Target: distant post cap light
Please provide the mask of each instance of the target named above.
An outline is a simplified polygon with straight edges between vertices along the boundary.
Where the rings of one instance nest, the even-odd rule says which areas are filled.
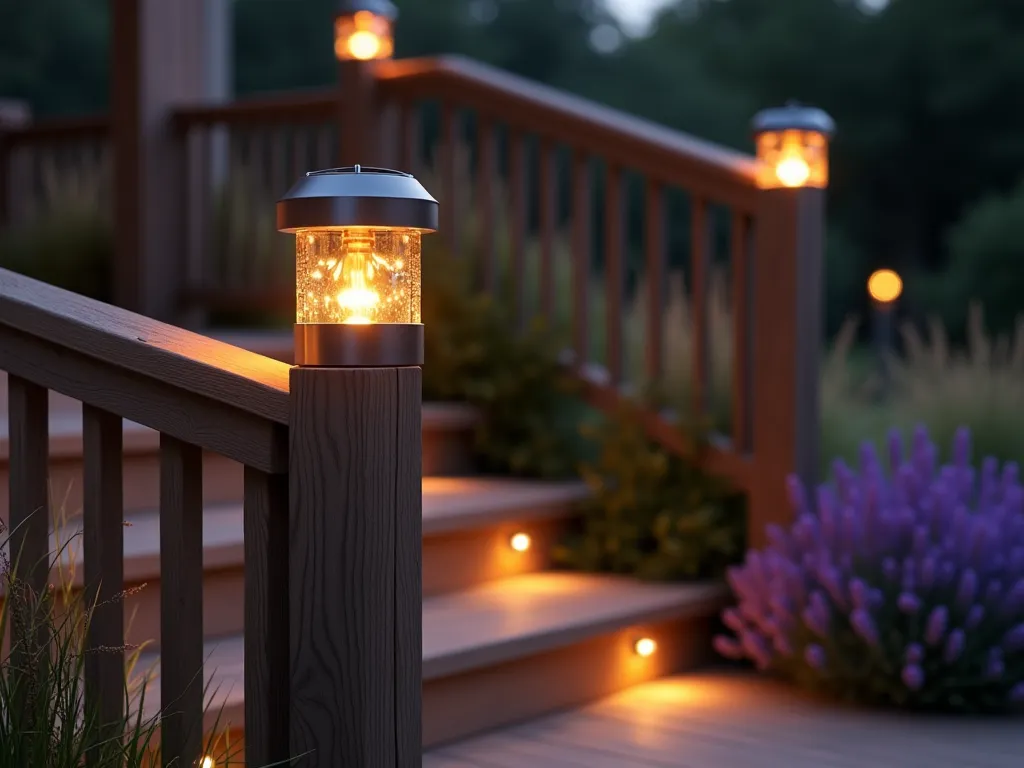
[[[899,275],[891,269],[879,269],[872,273],[868,280],[867,286],[870,297],[878,304],[887,305],[896,301],[902,293],[903,283]]]
[[[824,110],[789,101],[785,106],[766,109],[756,114],[752,124],[759,163],[758,184],[763,189],[808,187],[825,188],[828,184],[828,144],[835,131],[835,122]]]
[[[413,176],[395,170],[356,166],[308,172],[276,204],[278,230],[296,235],[296,283],[295,364],[331,367],[396,367],[422,365],[424,350],[421,310],[421,234],[437,230],[438,203]]]
[[[394,22],[398,14],[397,7],[388,0],[342,0],[335,22],[335,55],[338,60],[368,61],[391,58],[394,50]]]

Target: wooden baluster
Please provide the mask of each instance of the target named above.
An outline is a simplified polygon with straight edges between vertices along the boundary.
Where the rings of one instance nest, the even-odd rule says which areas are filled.
[[[708,411],[709,358],[708,339],[708,305],[710,250],[711,246],[708,207],[705,200],[694,197],[691,201],[691,291],[693,343],[692,417],[701,420]]]
[[[495,156],[495,134],[493,121],[481,115],[478,126],[479,156],[478,160],[476,197],[480,216],[479,228],[481,265],[480,270],[481,288],[492,295],[497,287],[497,270],[495,244],[495,212],[494,185],[496,169]]]
[[[286,760],[289,756],[290,680],[289,676],[288,529],[288,475],[270,475],[246,466],[244,478],[245,618],[244,645],[246,761],[251,765],[262,766]]]
[[[418,167],[420,154],[419,149],[419,111],[417,105],[413,102],[401,102],[399,109],[399,156],[400,170],[416,175]]]
[[[184,288],[190,299],[206,287],[205,273],[207,265],[206,254],[207,221],[206,216],[209,205],[208,190],[214,180],[211,176],[210,153],[211,132],[201,127],[195,130],[189,130],[183,138],[186,150],[185,191],[187,240],[186,269]],[[190,312],[187,319],[189,327],[201,327],[203,319],[199,313]]]
[[[664,307],[666,262],[664,204],[664,191],[660,182],[648,178],[645,194],[646,216],[645,225],[646,295],[645,342],[645,373],[648,386],[660,382],[664,369]]]
[[[333,146],[337,139],[337,136],[333,126],[320,126],[317,134],[315,151],[316,155],[315,160],[316,169],[325,169],[335,166]]]
[[[195,765],[201,754],[203,739],[202,729],[204,681],[203,672],[203,562],[202,530],[203,524],[202,453],[199,448],[162,433],[160,440],[160,555],[161,577],[161,709],[163,714],[161,735],[162,763],[165,768]]]
[[[83,530],[85,605],[93,610],[89,621],[85,661],[85,710],[98,721],[100,741],[117,740],[124,719],[125,663],[123,651],[116,650],[124,645],[123,562],[124,553],[123,540],[122,418],[83,403]],[[87,764],[97,764],[103,759],[103,751],[95,750],[89,752]]]
[[[440,159],[440,170],[442,183],[441,232],[454,256],[458,257],[460,252],[460,234],[458,230],[458,211],[456,169],[460,121],[456,111],[450,104],[443,104],[441,114]]]
[[[752,230],[750,217],[734,210],[731,221],[731,304],[733,323],[732,420],[733,450],[742,453],[749,451],[751,444],[751,364],[753,328],[751,322],[750,304],[753,296],[751,259],[752,247]]]
[[[558,192],[554,152],[550,141],[541,138],[538,149],[539,177],[539,196],[540,208],[539,215],[540,237],[540,301],[542,316],[553,326],[559,321],[555,316],[555,292],[554,249]]]
[[[48,588],[50,551],[49,538],[50,511],[48,491],[48,395],[46,389],[14,375],[8,375],[9,461],[9,549],[15,574],[27,592],[22,594],[30,606],[42,599]],[[39,666],[32,663],[49,643],[48,624],[43,615],[33,614],[31,627],[11,626],[13,668],[22,669]]]
[[[293,139],[292,154],[292,166],[290,170],[288,183],[290,185],[296,182],[303,174],[312,169],[309,165],[309,133],[310,127],[306,125],[301,125],[296,127]]]
[[[516,328],[524,328],[526,319],[525,258],[526,197],[525,168],[525,141],[521,133],[510,130],[509,142],[510,200],[509,221],[510,249],[509,272],[513,300],[512,319]]]
[[[574,366],[581,371],[589,359],[589,295],[591,232],[591,196],[589,158],[583,152],[575,151],[572,160],[572,254],[573,276],[573,350],[575,355]]]
[[[611,386],[621,385],[623,378],[623,297],[625,286],[624,261],[624,228],[623,219],[624,203],[621,168],[611,164],[607,167],[605,196],[606,282],[606,335],[607,365]]]

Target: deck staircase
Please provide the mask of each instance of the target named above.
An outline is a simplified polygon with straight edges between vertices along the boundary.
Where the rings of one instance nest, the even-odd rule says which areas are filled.
[[[706,655],[712,617],[724,598],[716,585],[652,585],[621,578],[553,572],[548,552],[586,491],[579,482],[534,482],[472,475],[473,411],[461,406],[426,404],[423,411],[423,708],[425,749],[494,728],[584,703],[638,683],[692,667]],[[209,453],[204,458],[204,633],[209,677],[216,692],[209,717],[222,707],[220,722],[240,731],[243,723],[243,546],[241,466]],[[127,422],[124,431],[125,573],[126,587],[146,585],[126,600],[129,642],[146,645],[140,664],[155,665],[159,657],[160,603],[158,514],[159,474],[158,433]],[[78,529],[77,514],[81,507],[82,436],[79,404],[51,392],[51,502],[64,521],[54,540],[67,541]],[[287,359],[291,343],[276,336],[245,336],[224,339],[280,359]],[[7,486],[7,416],[0,431],[0,485]],[[657,651],[646,657],[635,652],[640,638],[653,639]],[[7,518],[7,492],[0,492],[0,516]],[[81,561],[81,546],[72,546],[68,557]],[[154,691],[146,699],[160,701]]]

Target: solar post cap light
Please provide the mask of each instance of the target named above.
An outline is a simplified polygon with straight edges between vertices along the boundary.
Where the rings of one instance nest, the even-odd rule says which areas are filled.
[[[343,0],[338,14],[335,18],[335,56],[340,61],[352,60],[367,61],[392,58],[394,47],[394,22],[397,17],[397,8],[388,0]]]
[[[421,318],[421,235],[437,230],[438,203],[413,176],[395,170],[357,166],[307,172],[277,204],[277,224],[279,231],[296,234],[296,280],[295,365],[337,367],[394,367],[423,365],[424,339]]]
[[[765,109],[754,116],[753,123],[757,157],[759,164],[757,184],[763,189],[808,187],[825,188],[828,184],[828,144],[835,131],[835,123],[829,115],[820,109],[803,106],[792,100],[783,107]]]

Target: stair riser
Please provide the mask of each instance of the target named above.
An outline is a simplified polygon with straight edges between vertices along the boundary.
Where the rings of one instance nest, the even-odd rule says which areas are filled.
[[[582,705],[640,683],[701,666],[710,659],[711,621],[705,617],[643,625],[601,636],[565,648],[482,670],[424,682],[423,691],[423,747],[427,749],[563,709]],[[633,645],[639,636],[650,636],[658,642],[658,652],[646,659],[634,655]],[[221,723],[229,723],[232,729],[245,721],[242,705],[233,705],[221,711]],[[213,716],[210,712],[206,718],[207,730],[213,729]],[[244,738],[244,733],[233,729],[231,739]]]
[[[423,590],[426,597],[468,589],[484,582],[547,569],[550,565],[549,553],[564,524],[556,520],[536,520],[520,524],[505,524],[469,532],[427,536],[423,544]],[[244,628],[244,569],[240,566],[212,568],[208,559],[204,575],[203,636],[210,638],[241,633]],[[157,562],[129,562],[126,577],[133,587],[141,587],[124,599],[126,642],[133,646],[144,645],[152,651],[160,647],[160,579],[140,577],[139,570],[152,574]],[[510,538],[517,532],[528,532],[531,537],[531,548],[525,552],[516,552],[509,545]],[[216,551],[217,559],[230,560],[232,552]]]
[[[425,681],[423,695],[423,727],[424,749],[475,735],[487,730],[538,717],[557,710],[581,705],[639,683],[695,667],[707,661],[710,655],[711,622],[704,618],[692,618],[636,626],[597,637],[556,650],[472,672]],[[632,650],[639,637],[653,637],[659,645],[652,657],[641,658]]]

